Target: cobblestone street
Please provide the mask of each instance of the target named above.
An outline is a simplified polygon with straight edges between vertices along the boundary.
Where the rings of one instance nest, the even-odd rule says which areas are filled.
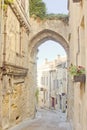
[[[15,127],[8,130],[72,130],[70,125],[71,124],[67,122],[66,119],[66,115],[65,113],[61,113],[61,111],[52,110],[40,109],[37,111],[36,118],[31,120],[27,120],[23,122]]]

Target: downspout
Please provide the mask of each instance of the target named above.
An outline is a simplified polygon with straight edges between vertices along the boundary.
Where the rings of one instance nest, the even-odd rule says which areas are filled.
[[[3,34],[4,30],[4,9],[3,11],[4,4],[4,0],[0,0],[0,42],[1,46],[0,44],[1,49],[1,53],[0,51],[1,55],[0,62],[1,60],[0,67],[4,66],[3,65],[3,57],[2,59],[3,55],[2,57],[3,53],[2,55],[3,51],[4,39],[4,32]]]
[[[50,76],[49,87],[49,108],[51,108],[51,69],[49,72]]]
[[[78,30],[78,49],[76,55],[76,64],[78,67],[78,58],[80,51],[80,47],[79,34],[79,26],[77,32]]]
[[[6,37],[7,33],[6,30],[6,26],[7,14],[7,9],[4,14],[4,19],[5,17],[4,24],[4,30],[3,28],[4,32],[4,39],[3,42],[4,40],[3,49],[3,67],[5,65],[6,55]]]
[[[7,31],[6,27],[7,19],[7,7],[4,11],[3,16],[3,22],[4,20],[3,25],[3,46],[2,51],[3,57],[2,61],[3,59],[2,64],[2,66],[3,74],[6,70],[5,64],[6,62],[6,38],[7,32],[5,31]],[[5,2],[2,3],[5,4]],[[8,4],[7,5],[8,7]]]

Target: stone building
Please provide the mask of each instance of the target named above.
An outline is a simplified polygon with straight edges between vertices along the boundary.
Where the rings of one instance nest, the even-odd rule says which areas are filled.
[[[59,110],[57,109],[62,109],[63,112],[67,111],[66,110],[66,103],[67,87],[67,78],[66,61],[66,57],[62,57],[58,56],[55,60],[51,61],[49,61],[46,59],[44,63],[39,67],[38,68],[37,70],[38,74],[38,82],[37,86],[39,89],[39,106],[44,107],[53,108]]]
[[[38,46],[48,39],[56,41],[61,43],[65,50],[68,55],[69,50],[68,39],[68,24],[60,20],[48,20],[43,22],[43,21],[39,23],[36,21],[29,18],[29,1],[27,0],[15,0],[11,3],[7,3],[7,7],[4,11],[3,7],[5,0],[0,0],[3,4],[0,8],[0,59],[0,129],[6,129],[13,126],[17,123],[21,122],[27,118],[34,117],[35,113],[35,97],[36,77],[36,66],[37,68],[36,59],[38,51]]]
[[[58,64],[56,68],[57,78],[57,83],[58,81],[57,85],[58,83],[58,89],[56,89],[57,94],[57,98],[59,99],[57,99],[59,103],[59,106],[58,104],[59,108],[63,111],[61,112],[65,112],[67,107],[66,108],[67,102],[67,86],[68,88],[67,83],[67,68],[66,70],[67,66],[67,62],[65,61],[63,61],[59,63]]]
[[[34,116],[35,112],[35,97],[34,92],[35,94],[36,80],[36,57],[38,52],[37,50],[39,45],[48,40],[52,40],[60,43],[64,48],[67,54],[67,63],[72,64],[84,66],[87,72],[87,61],[86,59],[87,55],[87,44],[86,46],[87,38],[87,1],[85,0],[68,0],[69,18],[69,23],[67,23],[63,20],[57,19],[53,20],[39,21],[29,18],[29,0],[14,0],[10,5],[10,2],[5,10],[0,6],[0,129],[5,129],[12,126],[21,121]],[[68,81],[68,87],[67,91],[68,95],[67,99],[68,105],[67,112],[68,110],[68,119],[73,121],[74,130],[87,130],[87,100],[86,102],[87,94],[87,82],[83,83],[79,82],[72,82],[71,76]],[[62,66],[59,64],[56,68],[57,71],[59,71],[58,68]],[[55,69],[53,68],[51,72],[55,75]],[[3,4],[4,0],[0,0]]]
[[[34,101],[32,98],[32,104],[31,102],[31,98],[30,94],[33,95],[34,93],[35,92],[31,92],[31,89],[29,85],[29,74],[28,55],[29,33],[30,32],[29,15],[29,0],[15,0],[11,3],[7,3],[7,8],[5,9],[3,9],[3,5],[2,6],[0,14],[0,60],[0,130],[3,129],[5,129],[14,125],[21,121],[26,119],[27,118],[34,116]],[[3,3],[4,5],[3,0],[2,1],[2,5]]]
[[[69,0],[69,23],[70,31],[69,35],[70,45],[70,64],[73,63],[71,64],[77,65],[84,66],[86,70],[86,77],[87,75],[87,1],[85,0]],[[87,100],[86,102],[87,96],[87,82],[72,82],[71,80],[70,87],[71,85],[71,90],[72,92],[70,100],[71,104],[72,116],[74,124],[74,130],[87,130]],[[72,107],[73,106],[75,107]]]

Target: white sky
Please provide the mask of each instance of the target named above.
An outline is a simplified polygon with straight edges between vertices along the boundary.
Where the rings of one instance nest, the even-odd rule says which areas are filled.
[[[39,47],[39,52],[37,57],[40,58],[38,60],[38,64],[42,64],[45,58],[46,58],[50,61],[55,59],[56,57],[57,59],[57,55],[65,56],[66,54],[66,53],[62,46],[59,44],[53,41],[47,41]]]
[[[44,3],[46,3],[47,11],[49,13],[65,13],[63,14],[67,13],[66,14],[68,13],[67,6],[67,0],[43,0]]]
[[[37,56],[38,57],[37,64],[40,65],[42,64],[45,58],[46,58],[50,61],[55,59],[57,56],[58,55],[65,56],[66,55],[65,51],[60,44],[57,43],[53,41],[46,41],[45,43],[40,46],[39,46],[38,50],[39,48],[39,52]],[[67,0],[44,0],[42,1],[46,3],[47,11],[47,13],[53,13],[57,14],[60,13],[67,14],[68,13],[67,6]]]

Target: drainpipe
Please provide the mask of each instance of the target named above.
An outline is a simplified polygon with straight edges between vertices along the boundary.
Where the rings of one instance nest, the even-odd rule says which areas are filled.
[[[2,41],[1,36],[2,32],[1,31],[1,16],[2,18],[1,11],[1,0],[0,3],[0,46]]]
[[[3,18],[4,14],[3,8],[4,4],[4,0],[0,0],[0,42],[1,46],[0,44],[1,52],[1,60],[0,58],[1,62],[0,66],[2,67],[2,61],[3,63],[2,54],[2,48],[4,44],[4,39],[3,35],[4,27],[4,18],[3,20],[4,16]]]
[[[80,47],[79,34],[79,26],[77,32],[78,30],[78,50],[76,54],[76,64],[78,67],[78,58],[80,51]]]
[[[6,55],[6,36],[7,34],[6,29],[6,25],[7,15],[7,11],[6,9],[4,16],[5,14],[4,19],[5,17],[4,24],[4,30],[3,28],[4,32],[4,39],[3,42],[4,40],[3,51],[3,67],[5,65]]]
[[[1,0],[1,4],[0,2],[1,6],[1,29],[0,27],[1,31],[0,29],[1,33],[0,31],[1,35],[1,47],[2,51],[1,52],[1,56],[3,54],[2,60],[0,61],[2,61],[2,65],[0,66],[4,67],[5,60],[6,50],[6,15],[7,13],[4,9],[3,11],[4,4],[4,0]],[[5,19],[5,20],[4,21],[4,19]]]
[[[49,86],[49,108],[51,108],[51,70],[49,71],[50,75]]]

